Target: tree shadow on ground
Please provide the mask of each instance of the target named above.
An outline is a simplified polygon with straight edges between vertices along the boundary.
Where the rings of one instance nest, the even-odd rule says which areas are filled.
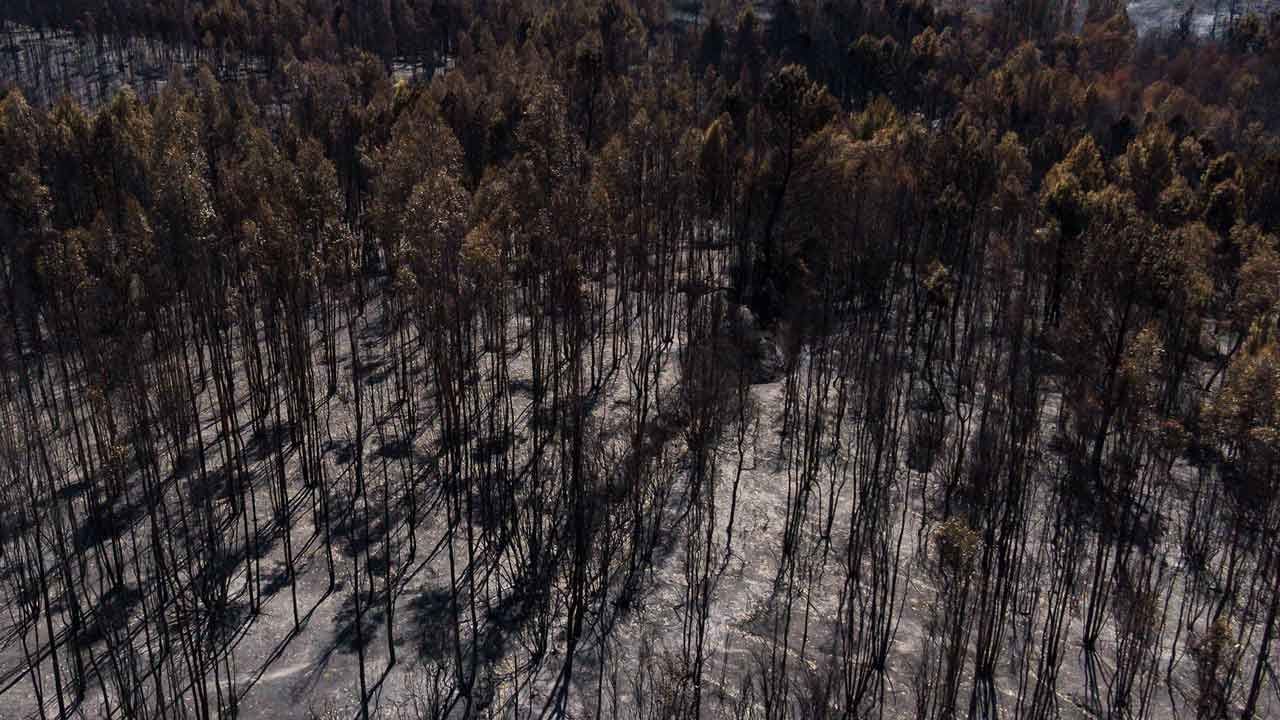
[[[262,578],[263,582],[260,592],[263,598],[267,598],[272,597],[289,586],[289,574],[287,566],[282,562],[277,562],[268,574]]]
[[[346,593],[340,606],[334,617],[335,634],[334,641],[336,649],[347,654],[355,653],[363,649],[366,651],[377,635],[384,618],[385,608],[379,597],[362,589],[361,610],[361,617],[357,618],[354,593]]]
[[[144,513],[144,504],[140,502],[125,502],[118,505],[111,505],[108,509],[93,516],[79,527],[75,537],[74,545],[76,550],[82,553],[100,544],[121,536],[128,528],[141,519]]]
[[[416,637],[416,649],[419,657],[428,660],[438,660],[448,657],[452,649],[456,632],[456,624],[453,617],[451,596],[448,591],[442,588],[435,588],[422,591],[410,603],[410,617]]]
[[[256,462],[266,458],[276,451],[277,443],[287,447],[291,442],[286,424],[282,421],[278,423],[273,422],[264,424],[259,428],[254,430],[244,448],[244,459],[249,462]]]
[[[106,638],[111,632],[126,628],[131,610],[142,600],[142,592],[131,586],[126,585],[111,587],[101,596],[97,604],[89,613],[89,620],[82,627],[80,632],[73,635],[71,641],[80,648],[87,648]]]
[[[376,453],[377,457],[393,460],[401,459],[410,457],[413,451],[413,444],[409,438],[398,438],[397,439],[389,440],[378,447]]]

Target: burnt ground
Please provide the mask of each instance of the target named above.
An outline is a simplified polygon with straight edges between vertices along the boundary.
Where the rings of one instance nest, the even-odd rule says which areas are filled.
[[[463,632],[482,654],[483,692],[475,706],[502,717],[539,715],[557,684],[565,649],[555,644],[531,666],[527,649],[527,615],[510,606],[487,606],[479,628],[451,622],[449,536],[438,481],[423,482],[423,514],[414,560],[407,560],[403,489],[396,479],[396,461],[409,457],[421,468],[431,468],[438,440],[430,426],[415,438],[394,435],[396,424],[376,412],[367,430],[365,463],[375,515],[383,493],[390,493],[390,535],[382,517],[374,517],[372,544],[391,542],[397,663],[390,667],[382,596],[366,597],[364,623],[355,627],[352,563],[365,540],[350,505],[336,505],[337,584],[331,591],[321,539],[291,455],[289,472],[296,509],[291,537],[297,564],[296,601],[303,621],[295,634],[282,531],[268,517],[270,482],[258,482],[256,499],[262,524],[260,563],[266,599],[257,617],[246,612],[244,568],[236,568],[228,634],[234,638],[231,663],[241,716],[256,718],[358,717],[357,644],[364,644],[372,717],[430,716],[431,691],[448,672],[452,632]],[[718,469],[710,491],[715,499],[713,547],[729,546],[712,576],[704,707],[710,717],[758,712],[748,688],[776,634],[777,603],[786,508],[796,480],[781,422],[785,376],[751,386],[752,411],[742,427],[741,477],[732,514],[739,450],[737,429],[728,430],[716,451]],[[688,558],[683,549],[688,449],[661,412],[648,430],[674,481],[658,549],[626,604],[598,617],[579,651],[567,703],[571,717],[638,716],[657,687],[670,682],[686,612]],[[891,601],[898,607],[883,703],[885,717],[913,717],[916,700],[912,677],[934,637],[932,603],[936,592],[929,517],[920,500],[935,493],[942,464],[924,472],[911,468],[902,454],[893,486],[887,552],[901,570]],[[789,650],[797,677],[820,677],[834,662],[832,636],[841,598],[843,552],[856,499],[855,484],[846,478],[824,483],[810,501],[798,543],[809,580],[799,592]],[[1183,643],[1170,650],[1189,573],[1174,533],[1159,542],[1175,584],[1167,596],[1157,661],[1170,669],[1171,685],[1153,692],[1148,717],[1186,717],[1194,712],[1194,662]],[[1079,645],[1082,618],[1073,613],[1058,683],[1060,717],[1092,717],[1106,693],[1115,635],[1105,631],[1101,647],[1089,654]],[[20,641],[5,616],[0,651],[0,718],[24,718],[38,715]],[[323,457],[338,498],[353,469],[353,423],[349,390],[320,401],[329,439]],[[606,377],[592,412],[592,429],[607,446],[629,417],[630,387],[622,371]],[[1041,409],[1044,437],[1032,523],[1045,524],[1049,490],[1067,469],[1052,448],[1057,399],[1051,387]],[[359,333],[369,389],[395,382],[385,355],[381,321],[374,312]],[[509,398],[518,417],[528,413],[528,359],[521,321],[512,327],[512,383],[499,393]],[[251,436],[246,422],[245,444],[259,477],[266,476],[273,458],[267,438]],[[1002,702],[1014,703],[1023,679],[1004,662],[995,683]],[[1009,657],[1035,647],[1018,645],[1021,631],[1031,632],[1043,608],[1034,606],[1009,632]],[[666,349],[662,382],[670,406],[677,376],[675,356],[681,344],[678,336]],[[509,590],[521,580],[500,563],[484,568],[483,580]],[[176,471],[166,502],[194,497],[189,468]],[[210,387],[202,395],[205,435],[211,446],[218,438]],[[101,716],[100,690],[92,686],[75,711],[80,718]],[[1038,567],[1054,562],[1053,548],[1037,545],[1028,553]],[[1194,472],[1180,459],[1170,477],[1189,486]],[[147,524],[138,512],[126,516],[146,543]],[[350,347],[340,347],[341,377],[350,373]],[[131,613],[144,589],[134,587],[134,597],[122,599],[125,615]],[[45,688],[53,688],[50,662],[42,663]],[[454,557],[466,558],[465,542],[455,536]],[[606,329],[635,341],[625,323]],[[385,562],[371,570],[378,585],[386,576]],[[511,669],[524,667],[518,688],[511,684]],[[802,355],[793,369],[802,378],[807,360]],[[831,457],[856,460],[834,445]],[[733,542],[727,543],[729,516],[734,517]],[[520,432],[514,445],[527,446],[528,435]],[[458,710],[456,696],[444,707]]]

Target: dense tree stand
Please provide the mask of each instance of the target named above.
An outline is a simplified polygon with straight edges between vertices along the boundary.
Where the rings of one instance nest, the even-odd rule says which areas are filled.
[[[1137,32],[1123,3],[1015,0],[978,6],[914,0],[665,5],[627,0],[497,3],[228,0],[81,3],[8,3],[0,18],[0,488],[0,717],[176,720],[242,717],[770,719],[797,718],[1262,718],[1280,716],[1280,101],[1280,18],[1192,7],[1177,27]]]

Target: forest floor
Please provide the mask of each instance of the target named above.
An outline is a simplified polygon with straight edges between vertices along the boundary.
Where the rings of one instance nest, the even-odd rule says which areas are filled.
[[[392,532],[386,535],[384,518],[375,518],[373,543],[392,543],[396,664],[390,667],[383,605],[379,596],[367,597],[362,626],[356,629],[352,564],[361,544],[350,507],[334,532],[347,532],[335,545],[337,585],[330,589],[322,529],[307,506],[295,456],[287,458],[295,508],[291,537],[298,576],[290,589],[281,528],[269,526],[271,451],[260,437],[244,436],[259,478],[255,497],[269,544],[260,555],[264,601],[256,617],[245,610],[246,575],[238,570],[233,593],[240,606],[231,665],[242,718],[359,717],[357,644],[363,644],[372,717],[412,717],[412,705],[429,697],[433,673],[449,669],[451,554],[460,563],[468,555],[461,536],[451,543],[439,494],[418,499],[424,508],[413,561],[407,560],[403,489],[386,475],[398,456],[388,448],[407,439],[394,434],[398,426],[376,413],[367,426],[364,463],[374,513],[386,505]],[[799,542],[803,581],[789,629],[776,627],[784,526],[796,481],[782,451],[785,377],[750,388],[753,411],[741,436],[741,478],[734,492],[740,437],[731,429],[718,446],[711,556],[715,558],[707,632],[706,705],[711,716],[729,712],[749,691],[745,680],[758,672],[775,636],[786,638],[800,677],[820,678],[834,661],[832,629],[840,609],[844,554],[855,497],[851,483],[821,481],[806,513],[819,521],[805,524]],[[683,541],[687,484],[680,434],[664,435],[676,480],[659,548],[630,607],[615,613],[606,643],[588,637],[578,651],[568,705],[571,717],[612,717],[635,711],[660,682],[669,658],[679,653],[690,581]],[[939,462],[929,474],[899,466],[893,499],[892,552],[903,560],[892,600],[902,608],[895,624],[883,703],[886,717],[914,717],[913,677],[925,649],[933,640],[928,514],[921,499],[934,496]],[[502,684],[508,670],[527,657],[522,627],[504,625],[500,608],[489,607],[488,630],[470,629],[472,639],[486,637],[486,663],[495,679],[480,701],[505,715],[517,709],[522,717],[536,715],[556,687],[563,660],[557,642],[516,688]],[[1099,692],[1104,696],[1113,649],[1108,631],[1096,653],[1085,653],[1079,644],[1082,619],[1074,612],[1058,683],[1061,717],[1091,717]],[[20,639],[0,618],[0,719],[37,717]],[[324,459],[334,489],[350,485],[354,426],[348,389],[323,401],[329,439]],[[1185,716],[1194,693],[1194,663],[1183,654],[1159,656],[1159,665],[1171,664],[1175,692],[1154,692],[1149,717]],[[381,318],[373,310],[359,333],[365,384],[375,392],[391,374]],[[617,435],[632,400],[622,371],[603,384],[591,424],[602,437]],[[518,417],[528,413],[530,402],[523,388],[531,376],[527,343],[518,338],[522,323],[514,324],[510,392]],[[423,471],[432,466],[437,438],[428,430],[412,440],[410,454]],[[678,338],[665,349],[661,384],[668,404],[677,380]],[[1003,702],[1013,702],[1021,681],[1003,663],[996,684]],[[1050,392],[1041,411],[1046,441],[1053,435],[1057,398]],[[382,585],[386,569],[361,567],[361,586]],[[91,687],[78,716],[99,717],[102,709]],[[339,346],[340,377],[351,377],[351,347]],[[170,503],[193,488],[188,475],[185,488],[175,482],[167,496]],[[217,423],[206,422],[203,432],[209,448],[217,444]],[[491,567],[494,583],[510,582],[511,568]],[[1176,541],[1167,543],[1170,565],[1181,564]],[[217,416],[208,389],[201,417]],[[1038,464],[1046,472],[1058,472],[1060,464],[1050,459]],[[1181,461],[1175,475],[1190,483],[1190,470]],[[295,633],[292,608],[295,595],[301,624]],[[44,686],[54,686],[49,662],[45,662]],[[146,522],[139,518],[136,530],[145,540]],[[1016,650],[1016,632],[1010,633],[1010,657]],[[1038,522],[1047,522],[1041,497]],[[1182,599],[1177,589],[1169,597],[1176,606]],[[824,533],[821,518],[832,518]],[[1046,556],[1036,547],[1029,557]]]

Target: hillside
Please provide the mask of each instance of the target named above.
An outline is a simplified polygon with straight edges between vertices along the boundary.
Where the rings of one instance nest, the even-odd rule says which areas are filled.
[[[1016,1],[978,12],[918,0],[703,7],[697,24],[643,2],[373,4],[242,0],[164,4],[88,1],[6,9],[9,85],[0,96],[0,718],[873,718],[1269,718],[1280,714],[1280,240],[1280,17],[1222,11],[1214,31],[1168,32],[1152,3]]]

